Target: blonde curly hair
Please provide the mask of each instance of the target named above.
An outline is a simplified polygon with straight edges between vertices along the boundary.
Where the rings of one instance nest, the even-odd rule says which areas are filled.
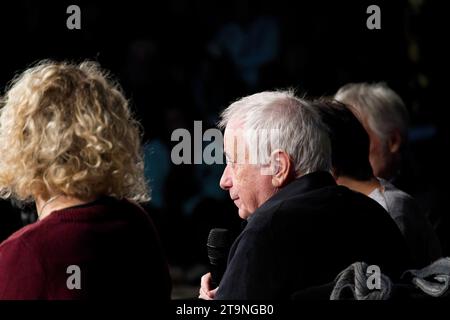
[[[25,71],[13,80],[9,89],[1,101],[0,120],[0,197],[5,198],[11,197],[23,201],[33,201],[38,195],[45,200],[54,194],[61,194],[82,199],[88,199],[104,195],[144,202],[149,200],[147,185],[144,176],[139,124],[133,117],[119,85],[112,80],[95,62],[85,62],[78,64],[63,62],[43,61]]]

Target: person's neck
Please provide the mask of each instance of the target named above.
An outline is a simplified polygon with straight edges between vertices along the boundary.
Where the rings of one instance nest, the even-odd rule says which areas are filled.
[[[95,200],[94,198],[88,200],[84,200],[74,197],[63,195],[54,195],[45,200],[40,197],[37,197],[35,202],[38,215],[38,219],[41,220],[49,216],[52,212],[75,206],[82,205],[91,202]]]
[[[342,185],[348,187],[348,188],[359,192],[364,194],[368,196],[371,193],[376,189],[381,187],[381,185],[379,181],[374,177],[370,178],[369,180],[361,181],[345,176],[341,176],[336,179],[337,184]]]

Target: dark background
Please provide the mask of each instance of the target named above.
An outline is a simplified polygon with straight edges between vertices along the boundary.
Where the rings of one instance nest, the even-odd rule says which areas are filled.
[[[227,193],[219,190],[218,181],[223,166],[187,165],[176,166],[170,163],[170,151],[174,144],[169,138],[175,128],[184,127],[192,130],[194,120],[203,120],[203,130],[214,126],[220,111],[231,102],[244,95],[270,89],[293,88],[301,95],[313,96],[333,95],[339,87],[349,82],[370,81],[384,81],[402,96],[411,114],[411,125],[408,165],[410,176],[408,191],[418,199],[437,229],[447,255],[449,250],[448,207],[446,199],[448,192],[448,140],[447,110],[448,106],[446,72],[448,68],[448,46],[444,44],[449,38],[443,1],[270,1],[232,0],[226,1],[188,0],[107,2],[82,1],[50,3],[18,0],[0,3],[0,86],[2,93],[15,74],[40,59],[72,60],[79,62],[86,59],[96,60],[113,74],[122,85],[144,130],[143,140],[148,144],[146,166],[161,175],[152,178],[155,199],[148,207],[159,229],[171,264],[180,267],[178,275],[174,270],[174,277],[185,283],[197,283],[200,270],[192,266],[206,262],[205,244],[208,230],[216,225],[238,231],[240,221]],[[366,7],[375,3],[381,7],[381,30],[367,30],[366,25]],[[81,7],[81,30],[68,30],[66,9],[72,3]]]

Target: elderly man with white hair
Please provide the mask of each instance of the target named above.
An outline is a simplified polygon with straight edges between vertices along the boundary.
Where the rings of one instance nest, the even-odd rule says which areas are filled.
[[[218,288],[212,288],[210,274],[203,275],[201,282],[200,299],[286,299],[303,290],[333,281],[337,274],[353,262],[362,261],[379,266],[383,272],[395,277],[408,266],[409,259],[404,241],[397,227],[384,209],[370,198],[341,186],[337,186],[331,174],[331,152],[328,134],[316,110],[306,101],[295,96],[292,92],[278,91],[258,93],[244,98],[232,104],[223,112],[220,127],[225,128],[224,149],[227,159],[227,164],[219,185],[228,192],[239,210],[239,216],[247,221],[246,226],[231,247],[226,270]]]

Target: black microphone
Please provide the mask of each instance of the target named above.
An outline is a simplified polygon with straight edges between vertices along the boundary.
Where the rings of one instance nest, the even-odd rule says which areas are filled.
[[[213,228],[210,232],[208,237],[207,246],[208,257],[210,262],[210,269],[212,281],[212,288],[217,288],[222,278],[226,268],[227,260],[230,247],[230,237],[229,233],[227,229],[217,228]]]

